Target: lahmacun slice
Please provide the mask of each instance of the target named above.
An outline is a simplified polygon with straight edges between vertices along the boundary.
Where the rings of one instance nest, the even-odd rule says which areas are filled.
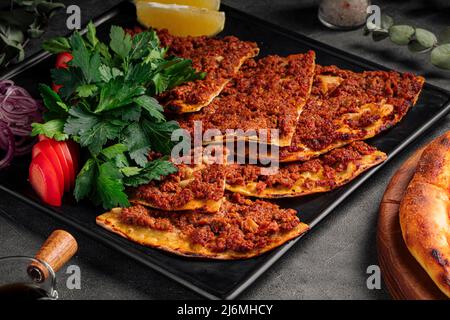
[[[233,36],[229,36],[222,38],[212,38],[204,36],[198,37],[179,37],[171,35],[165,30],[158,30],[158,35],[161,42],[161,46],[169,48],[167,54],[191,60],[193,68],[200,72],[206,72],[206,76],[203,80],[198,80],[186,83],[176,87],[160,95],[158,99],[168,110],[177,113],[186,113],[199,111],[210,103],[223,89],[226,85],[236,74],[245,61],[258,55],[259,49],[255,42],[242,41]]]
[[[329,151],[357,140],[366,140],[397,124],[417,101],[424,83],[424,78],[407,73],[403,74],[390,71],[369,71],[358,73],[340,69],[334,66],[325,67],[317,66],[316,73],[311,95],[300,117],[290,146],[280,148],[279,152],[280,162],[303,161],[316,157]]]
[[[226,186],[226,190],[248,196],[263,198],[274,198],[295,197],[330,191],[349,182],[368,169],[382,162],[387,158],[386,154],[360,141],[358,141],[344,147],[333,150],[329,153],[318,158],[303,162],[281,164],[280,168],[273,175],[262,174],[262,167],[255,165],[233,165],[227,166]]]
[[[104,228],[136,243],[170,252],[181,256],[224,260],[243,259],[255,257],[273,249],[299,236],[308,231],[309,227],[300,221],[295,210],[289,209],[283,209],[274,204],[260,200],[252,201],[238,195],[232,195],[224,201],[220,211],[215,214],[208,214],[196,212],[171,212],[154,210],[139,205],[124,209],[118,208],[97,217],[97,224]]]
[[[315,61],[315,54],[312,50],[304,54],[296,54],[285,57],[275,56],[270,56],[257,60],[249,60],[239,71],[237,75],[226,87],[220,95],[198,113],[186,115],[178,120],[182,128],[187,130],[193,135],[196,121],[202,124],[202,133],[209,129],[218,130],[219,133],[211,143],[230,140],[261,141],[261,129],[265,130],[267,137],[267,143],[282,146],[289,146],[294,133],[298,118],[310,94],[314,75]],[[279,139],[274,141],[271,137],[273,130],[278,130]]]
[[[197,210],[209,213],[214,213],[218,211],[223,201],[225,186],[225,167],[227,158],[225,149],[224,154],[221,159],[200,153],[197,158],[193,153],[182,158],[178,158],[175,164],[178,170],[177,172],[164,177],[158,181],[154,180],[147,184],[139,186],[130,190],[130,202],[134,204],[139,204],[154,208],[170,211],[174,211]],[[189,162],[183,161],[189,158]]]

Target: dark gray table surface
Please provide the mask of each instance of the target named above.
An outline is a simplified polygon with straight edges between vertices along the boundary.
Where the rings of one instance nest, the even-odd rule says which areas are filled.
[[[375,234],[379,202],[389,179],[398,167],[414,150],[450,128],[449,116],[434,127],[364,185],[342,205],[337,208],[318,228],[306,236],[239,298],[248,299],[389,299],[383,283],[381,290],[368,290],[366,283],[367,277],[366,268],[377,263]],[[81,290],[70,290],[66,288],[67,275],[64,269],[58,273],[58,288],[61,299],[195,299],[199,297],[180,285],[106,247],[97,243],[25,205],[19,203],[7,194],[0,192],[0,256],[21,255],[33,255],[50,232],[57,228],[64,228],[72,232],[78,240],[80,249],[70,263],[80,266],[81,272]],[[362,30],[342,32],[325,29],[316,19],[318,1],[284,0],[225,0],[227,4],[321,41],[400,71],[410,71],[424,75],[429,82],[450,90],[450,72],[439,71],[430,64],[426,55],[411,54],[405,49],[392,45],[388,40],[376,43],[362,36]],[[415,25],[425,27],[437,32],[450,22],[450,4],[446,1],[402,1],[372,1],[400,21],[411,21]],[[67,4],[76,3],[81,7],[83,23],[96,16],[121,1],[110,0],[94,1],[62,1]],[[60,34],[64,28],[66,15],[62,12],[54,18],[45,38]],[[28,48],[29,55],[39,49],[39,41],[33,41]]]

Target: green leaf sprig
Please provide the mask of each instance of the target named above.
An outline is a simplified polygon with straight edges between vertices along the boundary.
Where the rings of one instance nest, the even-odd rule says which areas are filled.
[[[12,61],[21,62],[25,56],[25,51],[24,47],[29,39],[38,38],[44,33],[44,29],[50,19],[55,13],[57,9],[64,8],[64,4],[50,0],[13,0],[11,1],[3,1],[8,3],[0,11],[0,67],[8,66]]]
[[[148,157],[150,150],[168,156],[173,146],[170,134],[179,127],[176,121],[167,121],[163,113],[163,108],[154,97],[158,93],[168,90],[184,82],[203,78],[204,74],[196,72],[191,65],[191,61],[166,55],[167,49],[161,47],[156,33],[152,30],[140,33],[132,37],[120,27],[112,26],[110,30],[110,42],[106,44],[97,39],[95,26],[90,22],[86,35],[82,36],[77,32],[68,38],[56,38],[44,43],[43,48],[52,53],[70,52],[74,58],[68,63],[68,69],[51,69],[52,82],[63,86],[57,94],[44,84],[39,85],[39,89],[47,110],[44,115],[45,123],[33,123],[33,135],[41,134],[57,140],[73,139],[89,152],[89,157],[77,177],[74,195],[77,200],[88,198],[107,209],[117,206],[125,207],[129,205],[128,198],[125,192],[126,187],[144,184],[168,174],[176,172],[176,168],[166,156],[149,162]]]
[[[381,26],[377,26],[374,24],[366,27],[364,32],[365,36],[371,34],[374,41],[379,41],[388,38],[394,43],[398,45],[407,46],[411,52],[420,52],[422,53],[431,51],[430,58],[431,63],[437,67],[443,69],[450,70],[450,27],[446,28],[439,38],[434,33],[422,28],[418,28],[408,25],[396,25],[393,18],[387,15],[381,15]]]

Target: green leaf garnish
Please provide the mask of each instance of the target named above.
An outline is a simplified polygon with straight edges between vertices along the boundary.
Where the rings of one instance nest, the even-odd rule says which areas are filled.
[[[389,36],[390,40],[394,43],[400,45],[406,45],[411,52],[420,53],[431,51],[431,63],[437,67],[444,69],[450,70],[450,57],[448,43],[450,46],[450,26],[445,29],[440,35],[438,39],[435,34],[422,28],[414,28],[413,26],[405,25],[395,25],[392,17],[386,15],[382,15],[380,28],[372,23],[367,25],[364,30],[364,35],[372,34],[373,41],[381,41]]]
[[[438,67],[445,69],[450,70],[450,44],[444,44],[439,46],[432,50],[431,55],[431,60],[432,64]]]
[[[60,119],[55,119],[49,121],[45,123],[32,123],[32,129],[31,136],[36,136],[41,134],[49,138],[59,141],[67,140],[69,137],[69,135],[64,133],[63,128],[64,130],[64,120]]]
[[[46,42],[44,48],[53,53],[70,52],[74,58],[68,63],[68,69],[51,69],[51,75],[54,83],[62,86],[57,94],[44,84],[40,86],[41,95],[47,108],[44,118],[49,121],[43,124],[33,124],[34,134],[41,134],[58,139],[72,139],[78,142],[90,155],[77,178],[74,194],[77,201],[88,197],[95,203],[109,209],[115,206],[129,206],[129,201],[125,192],[125,186],[137,186],[160,178],[177,170],[167,157],[150,161],[148,155],[151,150],[168,156],[174,144],[171,140],[172,132],[180,127],[176,121],[166,121],[163,108],[153,96],[188,81],[201,79],[206,75],[193,70],[191,61],[175,57],[166,57],[167,48],[161,48],[156,32],[146,31],[132,37],[116,26],[111,27],[109,44],[103,43],[97,38],[95,26],[90,22],[85,37],[76,32],[68,38],[57,38]]]
[[[396,44],[401,45],[407,45],[410,41],[415,32],[414,28],[408,25],[393,25],[389,30],[389,34],[390,40]]]

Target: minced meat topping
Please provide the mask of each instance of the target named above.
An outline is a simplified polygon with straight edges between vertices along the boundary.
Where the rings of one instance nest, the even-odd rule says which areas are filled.
[[[186,83],[164,93],[159,96],[158,100],[165,105],[169,105],[172,100],[180,100],[187,104],[195,105],[208,102],[213,94],[230,79],[234,77],[238,71],[239,67],[245,59],[255,56],[258,51],[256,43],[246,41],[242,41],[233,36],[228,36],[221,39],[203,36],[197,37],[178,37],[170,35],[167,30],[157,30],[162,47],[168,47],[167,55],[172,55],[183,58],[192,60],[192,66],[199,72],[207,72],[205,79]]]
[[[220,129],[224,134],[226,129],[256,130],[261,129],[280,129],[279,138],[291,136],[296,125],[298,117],[299,106],[302,107],[309,95],[314,69],[315,53],[311,51],[305,54],[292,55],[287,57],[269,56],[256,61],[248,60],[235,77],[215,100],[200,112],[186,116],[179,120],[181,126],[186,129],[192,131],[193,127],[193,121],[202,121],[203,130],[212,129]]]
[[[365,155],[373,153],[377,150],[363,142],[359,141],[341,148],[335,149],[324,155],[318,158],[303,162],[293,163],[282,165],[279,169],[277,173],[270,175],[261,175],[261,167],[254,165],[231,165],[227,167],[226,182],[230,185],[239,185],[244,186],[249,183],[256,182],[258,191],[261,192],[267,188],[292,188],[297,182],[301,176],[306,172],[313,174],[323,172],[323,178],[315,181],[306,178],[304,187],[308,189],[317,186],[327,186],[332,187],[336,185],[336,174],[344,171],[348,168],[348,164],[359,160]]]
[[[215,164],[211,164],[193,172],[189,170],[187,165],[180,164],[176,173],[168,175],[161,181],[152,181],[148,184],[140,186],[131,191],[132,197],[135,199],[142,200],[150,203],[155,207],[167,210],[174,210],[181,207],[192,200],[211,200],[218,201],[224,196],[224,182],[225,174],[223,165]]]
[[[364,137],[367,132],[363,129],[381,118],[379,114],[368,112],[360,112],[362,105],[369,103],[379,103],[384,102],[393,105],[393,111],[382,119],[386,124],[380,131],[390,126],[403,117],[411,106],[422,87],[422,80],[410,73],[400,74],[396,72],[372,71],[357,73],[340,69],[335,66],[324,67],[316,66],[316,75],[328,75],[340,77],[344,80],[341,84],[329,92],[323,94],[320,80],[316,77],[312,88],[311,96],[298,121],[296,131],[289,147],[280,148],[280,157],[286,156],[290,153],[301,151],[306,146],[313,150],[321,150],[337,141],[356,140]],[[361,115],[355,120],[341,120],[345,114],[357,113]],[[351,133],[338,131],[344,124],[355,130]]]
[[[256,249],[264,248],[271,243],[273,234],[287,232],[298,226],[300,222],[294,209],[281,209],[276,205],[262,200],[252,201],[237,194],[233,194],[228,197],[217,214],[206,214],[194,212],[184,213],[154,210],[138,205],[123,209],[120,218],[124,223],[146,227],[157,230],[166,231],[180,230],[192,243],[201,245],[215,252],[222,252],[230,250],[244,253]]]

